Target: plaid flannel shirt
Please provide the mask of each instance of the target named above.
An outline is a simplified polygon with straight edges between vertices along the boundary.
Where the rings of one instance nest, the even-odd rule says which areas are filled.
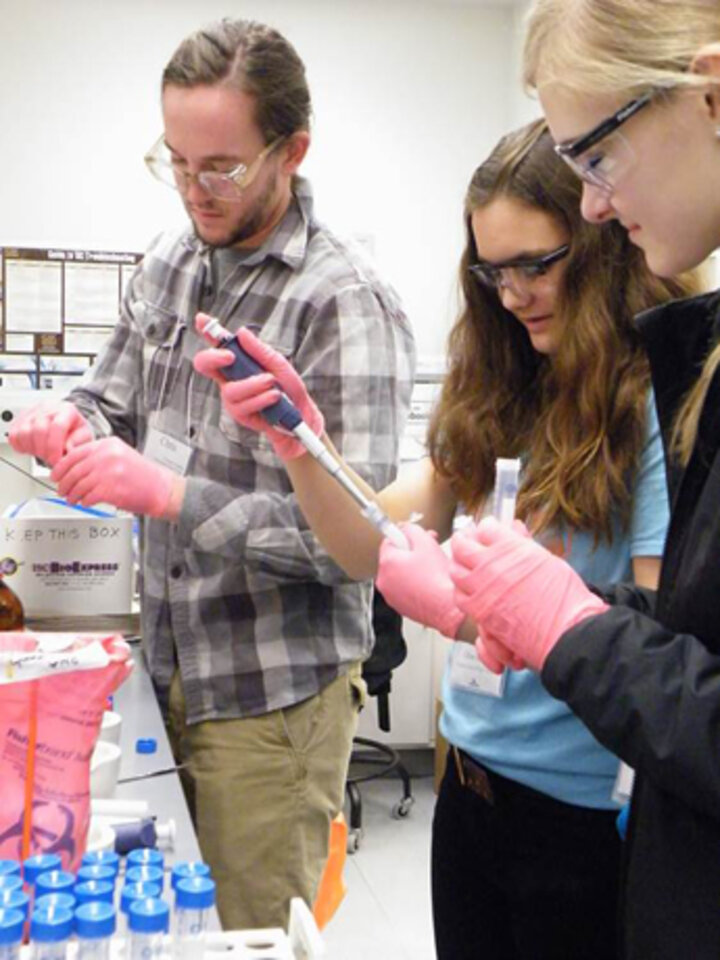
[[[376,490],[384,487],[395,475],[399,441],[409,407],[415,356],[412,332],[394,291],[378,279],[371,267],[314,219],[309,184],[297,177],[292,204],[281,223],[260,249],[211,251],[188,230],[162,235],[152,244],[128,286],[117,326],[91,370],[69,397],[87,418],[98,436],[115,434],[142,452],[150,426],[185,443],[192,449],[187,471],[187,492],[177,524],[144,517],[141,550],[142,634],[148,665],[161,697],[166,694],[176,662],[181,673],[189,722],[256,715],[299,702],[317,693],[350,663],[365,658],[371,650],[370,584],[350,581],[320,546],[304,520],[282,464],[265,436],[241,427],[223,411],[216,384],[193,373],[192,357],[204,344],[194,329],[194,316],[201,307],[233,330],[246,323],[259,326],[259,336],[291,360],[325,417],[327,432],[343,456]],[[213,255],[223,261],[219,284],[212,263]]]

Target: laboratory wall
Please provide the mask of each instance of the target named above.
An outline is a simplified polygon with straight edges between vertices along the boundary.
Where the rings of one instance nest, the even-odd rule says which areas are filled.
[[[141,158],[160,132],[159,78],[165,63],[184,34],[223,15],[249,17],[273,24],[288,36],[306,61],[314,101],[313,145],[303,171],[314,181],[317,214],[338,232],[365,242],[403,297],[423,356],[440,358],[455,310],[456,266],[462,243],[462,198],[471,173],[503,132],[535,113],[518,86],[518,8],[512,4],[418,0],[45,0],[0,0],[2,31],[0,53],[0,126],[4,151],[0,181],[0,245],[141,251],[156,233],[185,219],[177,196],[147,175]]]

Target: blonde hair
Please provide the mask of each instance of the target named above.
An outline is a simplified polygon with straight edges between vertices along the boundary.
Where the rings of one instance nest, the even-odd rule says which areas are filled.
[[[720,0],[536,0],[528,16],[524,52],[523,75],[526,88],[537,89],[552,85],[582,93],[626,99],[650,91],[665,91],[720,82],[690,68],[697,53],[705,45],[720,40]],[[712,346],[698,381],[689,392],[678,413],[674,427],[672,445],[681,462],[687,463],[693,448],[700,414],[712,376],[720,364],[720,344]]]
[[[695,56],[703,45],[720,39],[720,2],[716,0],[536,0],[528,15],[523,62],[523,75],[526,86],[533,90],[551,84],[588,94],[630,97],[641,92],[664,90],[707,83],[709,79],[689,70]]]

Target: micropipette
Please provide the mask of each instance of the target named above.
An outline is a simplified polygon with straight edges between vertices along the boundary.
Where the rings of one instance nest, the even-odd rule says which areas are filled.
[[[317,462],[332,476],[337,480],[361,508],[362,515],[381,533],[399,547],[408,548],[408,542],[401,530],[390,520],[377,503],[366,496],[303,419],[298,409],[285,394],[281,393],[280,399],[259,412],[270,424],[280,426],[292,433]],[[266,372],[242,347],[236,337],[212,317],[203,329],[203,335],[212,338],[217,346],[231,351],[235,358],[233,362],[220,371],[227,380],[238,380]]]

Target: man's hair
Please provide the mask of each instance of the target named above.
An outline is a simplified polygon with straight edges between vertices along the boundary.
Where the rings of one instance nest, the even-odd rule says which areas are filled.
[[[266,144],[310,128],[311,102],[304,64],[291,44],[274,28],[252,21],[226,18],[194,33],[182,41],[165,68],[162,77],[162,89],[171,86],[187,87],[223,85],[236,89],[254,97],[256,106],[256,121]]]

